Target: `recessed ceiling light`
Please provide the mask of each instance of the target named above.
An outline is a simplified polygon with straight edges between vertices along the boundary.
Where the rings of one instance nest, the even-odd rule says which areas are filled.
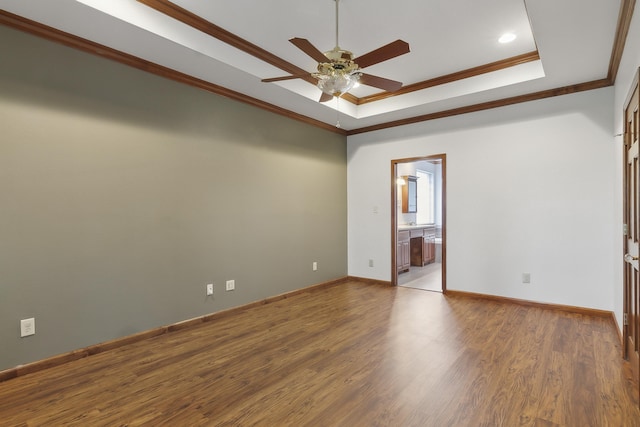
[[[504,43],[509,43],[515,40],[517,36],[513,33],[505,33],[498,39],[499,43],[506,44]]]

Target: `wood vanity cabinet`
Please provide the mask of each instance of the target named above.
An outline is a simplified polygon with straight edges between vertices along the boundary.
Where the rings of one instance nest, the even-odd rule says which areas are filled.
[[[409,270],[411,262],[410,251],[410,231],[399,231],[397,241],[397,248],[396,255],[397,271],[400,273]]]
[[[428,227],[422,229],[412,230],[411,233],[410,250],[411,254],[411,258],[410,262],[412,266],[423,266],[430,263],[435,262],[435,227]]]
[[[423,236],[423,265],[435,262],[435,233],[427,235]]]
[[[402,186],[402,213],[417,213],[417,177],[415,176],[406,175],[402,177],[406,184]]]

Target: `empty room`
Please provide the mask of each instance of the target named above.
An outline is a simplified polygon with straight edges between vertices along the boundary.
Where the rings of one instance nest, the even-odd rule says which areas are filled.
[[[576,426],[640,427],[640,115],[639,110],[640,16],[633,0],[496,0],[491,2],[436,0],[197,1],[193,0],[0,0],[0,426]]]

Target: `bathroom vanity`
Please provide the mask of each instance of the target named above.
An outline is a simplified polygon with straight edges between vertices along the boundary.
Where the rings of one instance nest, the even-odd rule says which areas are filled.
[[[397,272],[401,273],[409,270],[410,266],[410,238],[410,231],[406,230],[400,231],[399,229],[398,234],[397,243],[396,258]]]
[[[409,270],[410,266],[422,266],[436,261],[435,246],[436,234],[434,225],[406,225],[398,227],[397,252],[397,264],[398,272],[403,272]]]

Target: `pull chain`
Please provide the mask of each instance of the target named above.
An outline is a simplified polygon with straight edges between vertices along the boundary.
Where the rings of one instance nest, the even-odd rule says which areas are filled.
[[[340,121],[340,114],[339,110],[340,96],[336,97],[336,118],[337,116],[336,122],[337,120],[336,126],[337,128],[341,128]]]

